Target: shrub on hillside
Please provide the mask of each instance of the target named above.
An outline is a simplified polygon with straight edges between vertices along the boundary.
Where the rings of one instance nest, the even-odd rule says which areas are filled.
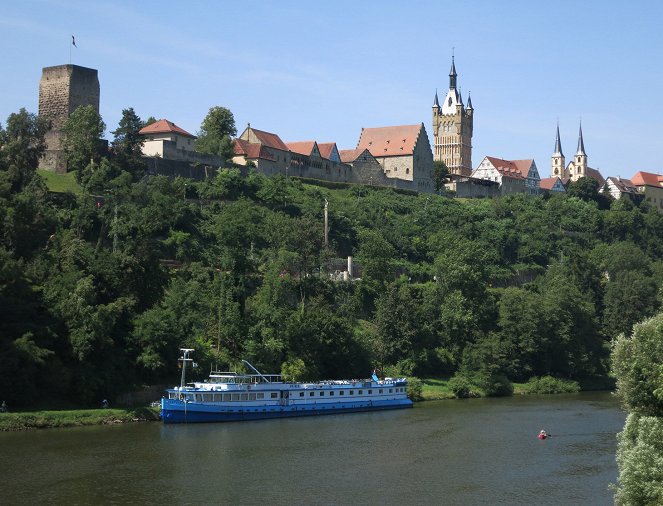
[[[466,376],[457,374],[451,378],[448,383],[448,387],[453,394],[458,398],[465,398],[476,397],[478,396],[473,388],[473,384]]]
[[[477,382],[479,387],[483,390],[486,396],[491,397],[509,396],[513,395],[513,384],[506,376],[499,374],[493,374],[480,377]]]
[[[408,382],[407,393],[409,398],[413,401],[419,401],[423,399],[422,391],[423,387],[423,383],[419,378],[413,377],[409,377]]]

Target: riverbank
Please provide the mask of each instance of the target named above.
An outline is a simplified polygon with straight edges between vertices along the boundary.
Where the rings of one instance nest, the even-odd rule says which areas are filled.
[[[133,408],[91,409],[24,412],[10,413],[0,413],[0,431],[16,431],[34,429],[71,427],[97,425],[159,420],[159,408],[143,407]]]

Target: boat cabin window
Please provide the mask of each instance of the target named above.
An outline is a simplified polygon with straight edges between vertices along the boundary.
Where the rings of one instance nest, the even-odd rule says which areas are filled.
[[[379,389],[379,394],[382,394],[383,393],[383,389]]]
[[[339,393],[339,395],[343,396],[344,395],[344,391],[342,389]]]
[[[349,395],[354,395],[354,391],[352,390],[350,390],[349,393]]]
[[[368,394],[372,394],[372,390],[370,388],[368,391]]]
[[[195,400],[199,402],[202,402],[202,394],[195,394]]]
[[[320,396],[324,396],[324,391],[320,391]]]
[[[222,400],[222,394],[213,394],[213,402],[221,402]]]
[[[302,397],[304,397],[304,392],[302,391],[303,392],[299,392],[299,396]]]
[[[264,399],[264,393],[257,393],[257,399]]]
[[[329,394],[330,396],[334,396],[334,391],[330,391]]]
[[[363,390],[358,390],[358,395],[362,395],[363,394]]]
[[[256,400],[256,393],[250,393],[249,396],[249,400]]]
[[[230,395],[232,395],[231,400],[234,401],[239,401],[239,398],[240,394],[234,394],[236,393],[232,394]]]
[[[242,393],[240,399],[240,400],[244,401],[248,400],[248,394],[246,393]]]
[[[270,397],[272,398],[276,398],[278,397],[278,393],[276,392],[271,392]]]
[[[315,395],[315,392],[311,392],[310,391],[309,396],[311,396],[311,397]]]
[[[389,390],[389,393],[393,393],[393,389],[391,387]]]
[[[223,394],[223,401],[226,402],[230,401],[231,399],[231,394]]]

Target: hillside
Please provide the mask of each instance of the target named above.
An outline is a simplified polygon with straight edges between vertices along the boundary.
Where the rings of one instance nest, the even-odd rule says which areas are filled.
[[[178,347],[193,347],[200,377],[214,364],[221,369],[232,368],[244,357],[266,372],[286,371],[293,377],[319,378],[364,377],[375,367],[387,373],[426,376],[472,375],[487,384],[546,375],[575,379],[606,376],[610,340],[659,309],[663,251],[663,217],[653,210],[623,201],[607,203],[596,195],[533,197],[518,195],[497,199],[457,200],[431,195],[416,195],[363,186],[329,188],[279,176],[268,178],[255,173],[243,179],[236,170],[223,170],[215,179],[203,182],[157,177],[115,185],[101,206],[83,193],[55,196],[36,184],[0,194],[2,214],[0,348],[0,378],[10,404],[33,403],[46,396],[68,398],[83,403],[113,396],[143,383],[175,382]],[[330,276],[350,255],[356,259],[362,278],[335,282]],[[324,247],[323,213],[325,198],[329,203],[329,248]]]

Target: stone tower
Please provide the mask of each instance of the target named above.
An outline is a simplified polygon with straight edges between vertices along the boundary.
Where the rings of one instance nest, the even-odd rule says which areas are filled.
[[[556,140],[555,145],[554,152],[551,158],[551,177],[556,177],[564,178],[565,162],[565,158],[562,151],[559,130],[559,125],[557,125]]]
[[[61,128],[71,113],[78,107],[84,105],[91,105],[99,112],[100,90],[97,70],[70,64],[43,68],[39,88],[39,116],[51,121],[51,129],[46,135],[47,150],[40,163],[40,168],[60,172],[66,172],[66,165],[63,152],[61,148]]]
[[[450,173],[468,176],[472,173],[472,163],[471,159],[473,127],[473,109],[471,99],[468,94],[467,108],[463,103],[462,97],[457,85],[457,76],[454,59],[452,55],[452,63],[449,78],[449,90],[440,106],[437,92],[436,91],[432,111],[432,121],[434,141],[434,161],[444,161]]]
[[[574,157],[574,166],[573,171],[570,175],[572,181],[576,181],[582,177],[587,177],[587,156],[585,152],[582,129],[582,126],[580,122],[578,144],[577,151]]]

